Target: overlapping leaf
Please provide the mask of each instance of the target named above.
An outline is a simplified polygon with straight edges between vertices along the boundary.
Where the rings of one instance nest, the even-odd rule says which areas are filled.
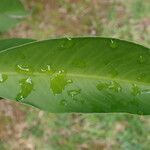
[[[20,20],[21,19],[22,19],[28,15],[27,11],[25,11],[25,10],[20,1],[21,0],[1,0],[0,3],[0,32],[2,32],[6,31],[12,27],[14,27]]]

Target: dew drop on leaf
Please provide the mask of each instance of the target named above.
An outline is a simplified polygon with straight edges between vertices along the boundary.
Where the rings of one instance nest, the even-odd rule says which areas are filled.
[[[69,48],[69,51],[71,47],[72,48],[74,44],[74,43],[70,37],[68,36],[64,36],[66,37],[62,42],[62,44],[61,42],[59,46],[60,48],[58,49],[62,51],[63,50],[68,50]]]
[[[132,88],[131,94],[135,96],[140,95],[142,91],[141,90],[135,83],[134,85],[133,83]]]
[[[68,79],[67,82],[69,84],[74,82],[70,79]]]
[[[137,78],[137,81],[142,81],[144,79],[145,75],[144,73],[140,73]]]
[[[16,97],[16,100],[19,101],[23,100],[25,98],[32,92],[33,88],[33,83],[31,78],[29,77],[24,79],[23,79],[19,81],[19,82],[21,89],[19,93]]]
[[[122,86],[121,88],[120,84],[115,81],[110,81],[112,82],[105,83],[101,83],[101,82],[96,85],[96,87],[99,91],[104,90],[108,90],[106,89],[111,90],[112,90],[116,92],[121,92],[122,90]]]
[[[17,65],[16,67],[16,71],[19,73],[32,74],[33,73],[33,69],[27,65]]]
[[[143,56],[139,56],[138,60],[137,60],[139,64],[143,64],[144,63],[144,59]]]
[[[101,82],[97,84],[96,87],[99,91],[104,90],[102,89],[107,89],[108,85],[107,83],[101,83]]]
[[[9,77],[5,74],[1,74],[0,72],[0,83],[1,83],[5,82],[8,78]]]
[[[120,84],[115,81],[113,81],[108,84],[108,88],[117,92],[120,92],[122,89],[120,85]]]
[[[117,48],[117,42],[115,40],[111,39],[110,42],[110,47],[113,49]]]
[[[144,89],[143,91],[142,89],[142,94],[150,94],[150,89]]]
[[[59,94],[61,94],[65,88],[66,85],[72,83],[72,80],[68,80],[66,76],[66,74],[64,70],[60,70],[60,71],[53,75],[53,77],[51,79],[50,83],[50,87],[52,90],[54,95]]]
[[[67,36],[66,35],[67,40],[71,41],[72,40],[71,37]]]
[[[45,65],[47,66],[42,67],[40,71],[44,73],[53,74],[55,72],[50,65]]]
[[[81,89],[77,89],[73,90],[69,90],[67,91],[68,95],[69,96],[74,100],[76,100],[77,102],[76,96],[80,94],[81,93]]]
[[[67,92],[69,96],[71,96],[73,98],[79,94],[81,93],[81,89],[77,89],[75,90],[70,90]]]

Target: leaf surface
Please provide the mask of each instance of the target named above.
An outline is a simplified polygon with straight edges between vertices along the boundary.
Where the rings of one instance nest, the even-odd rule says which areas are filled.
[[[36,42],[10,49],[2,50],[0,53],[0,96],[4,98],[14,100],[51,112],[82,112],[91,113],[98,112],[96,113],[107,112],[124,112],[136,114],[150,114],[150,49],[144,47],[130,42],[114,39],[95,37],[87,37],[83,38],[70,38],[54,39]]]
[[[21,19],[25,18],[28,14],[28,13],[24,8],[21,2],[19,1],[21,0],[1,0],[0,3],[0,32],[2,32],[6,31],[12,27],[14,27]]]
[[[6,39],[0,40],[0,51],[5,50],[3,49],[7,49],[13,47],[14,47],[25,44],[35,41],[36,40],[30,39],[17,38],[14,38],[10,39]]]

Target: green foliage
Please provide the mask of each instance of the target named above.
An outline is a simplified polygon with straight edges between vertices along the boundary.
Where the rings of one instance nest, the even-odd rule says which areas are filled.
[[[35,41],[36,40],[28,39],[14,38],[10,39],[8,39],[0,40],[0,51],[2,51],[2,50],[14,47],[28,43]]]
[[[27,11],[25,11],[25,10],[20,1],[21,0],[1,0],[0,3],[0,32],[2,32],[6,31],[12,27],[13,27],[22,19],[28,15]]]
[[[29,104],[38,108],[52,112],[125,112],[139,114],[150,114],[149,106],[150,90],[150,78],[149,74],[150,58],[149,49],[139,45],[128,42],[115,39],[103,38],[96,37],[90,38],[70,38],[56,39],[37,42],[33,42],[30,44],[2,50],[0,54],[0,60],[1,74],[0,78],[1,82],[0,87],[0,96],[7,99],[17,100],[22,103]]]

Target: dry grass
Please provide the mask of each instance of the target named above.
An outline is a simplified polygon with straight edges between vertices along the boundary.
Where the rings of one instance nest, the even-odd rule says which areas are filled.
[[[26,107],[13,102],[6,102],[2,100],[0,102],[0,150],[45,150],[53,149],[56,150],[76,150],[74,149],[83,150],[114,150],[118,149],[126,150],[130,149],[143,150],[148,150],[150,143],[149,129],[150,121],[149,117],[128,115],[126,114],[98,114],[92,115],[88,114],[68,114],[64,115],[52,114],[48,114],[41,111]],[[52,37],[71,35],[72,36],[83,36],[87,35],[89,36],[93,35],[114,37],[134,41],[150,47],[150,37],[149,39],[150,31],[150,0],[143,1],[139,0],[134,1],[130,0],[125,1],[121,0],[84,0],[86,1],[78,0],[39,0],[41,1],[33,0],[22,0],[25,6],[32,14],[15,28],[2,36],[2,38],[11,37],[18,37],[39,39],[39,40]]]

